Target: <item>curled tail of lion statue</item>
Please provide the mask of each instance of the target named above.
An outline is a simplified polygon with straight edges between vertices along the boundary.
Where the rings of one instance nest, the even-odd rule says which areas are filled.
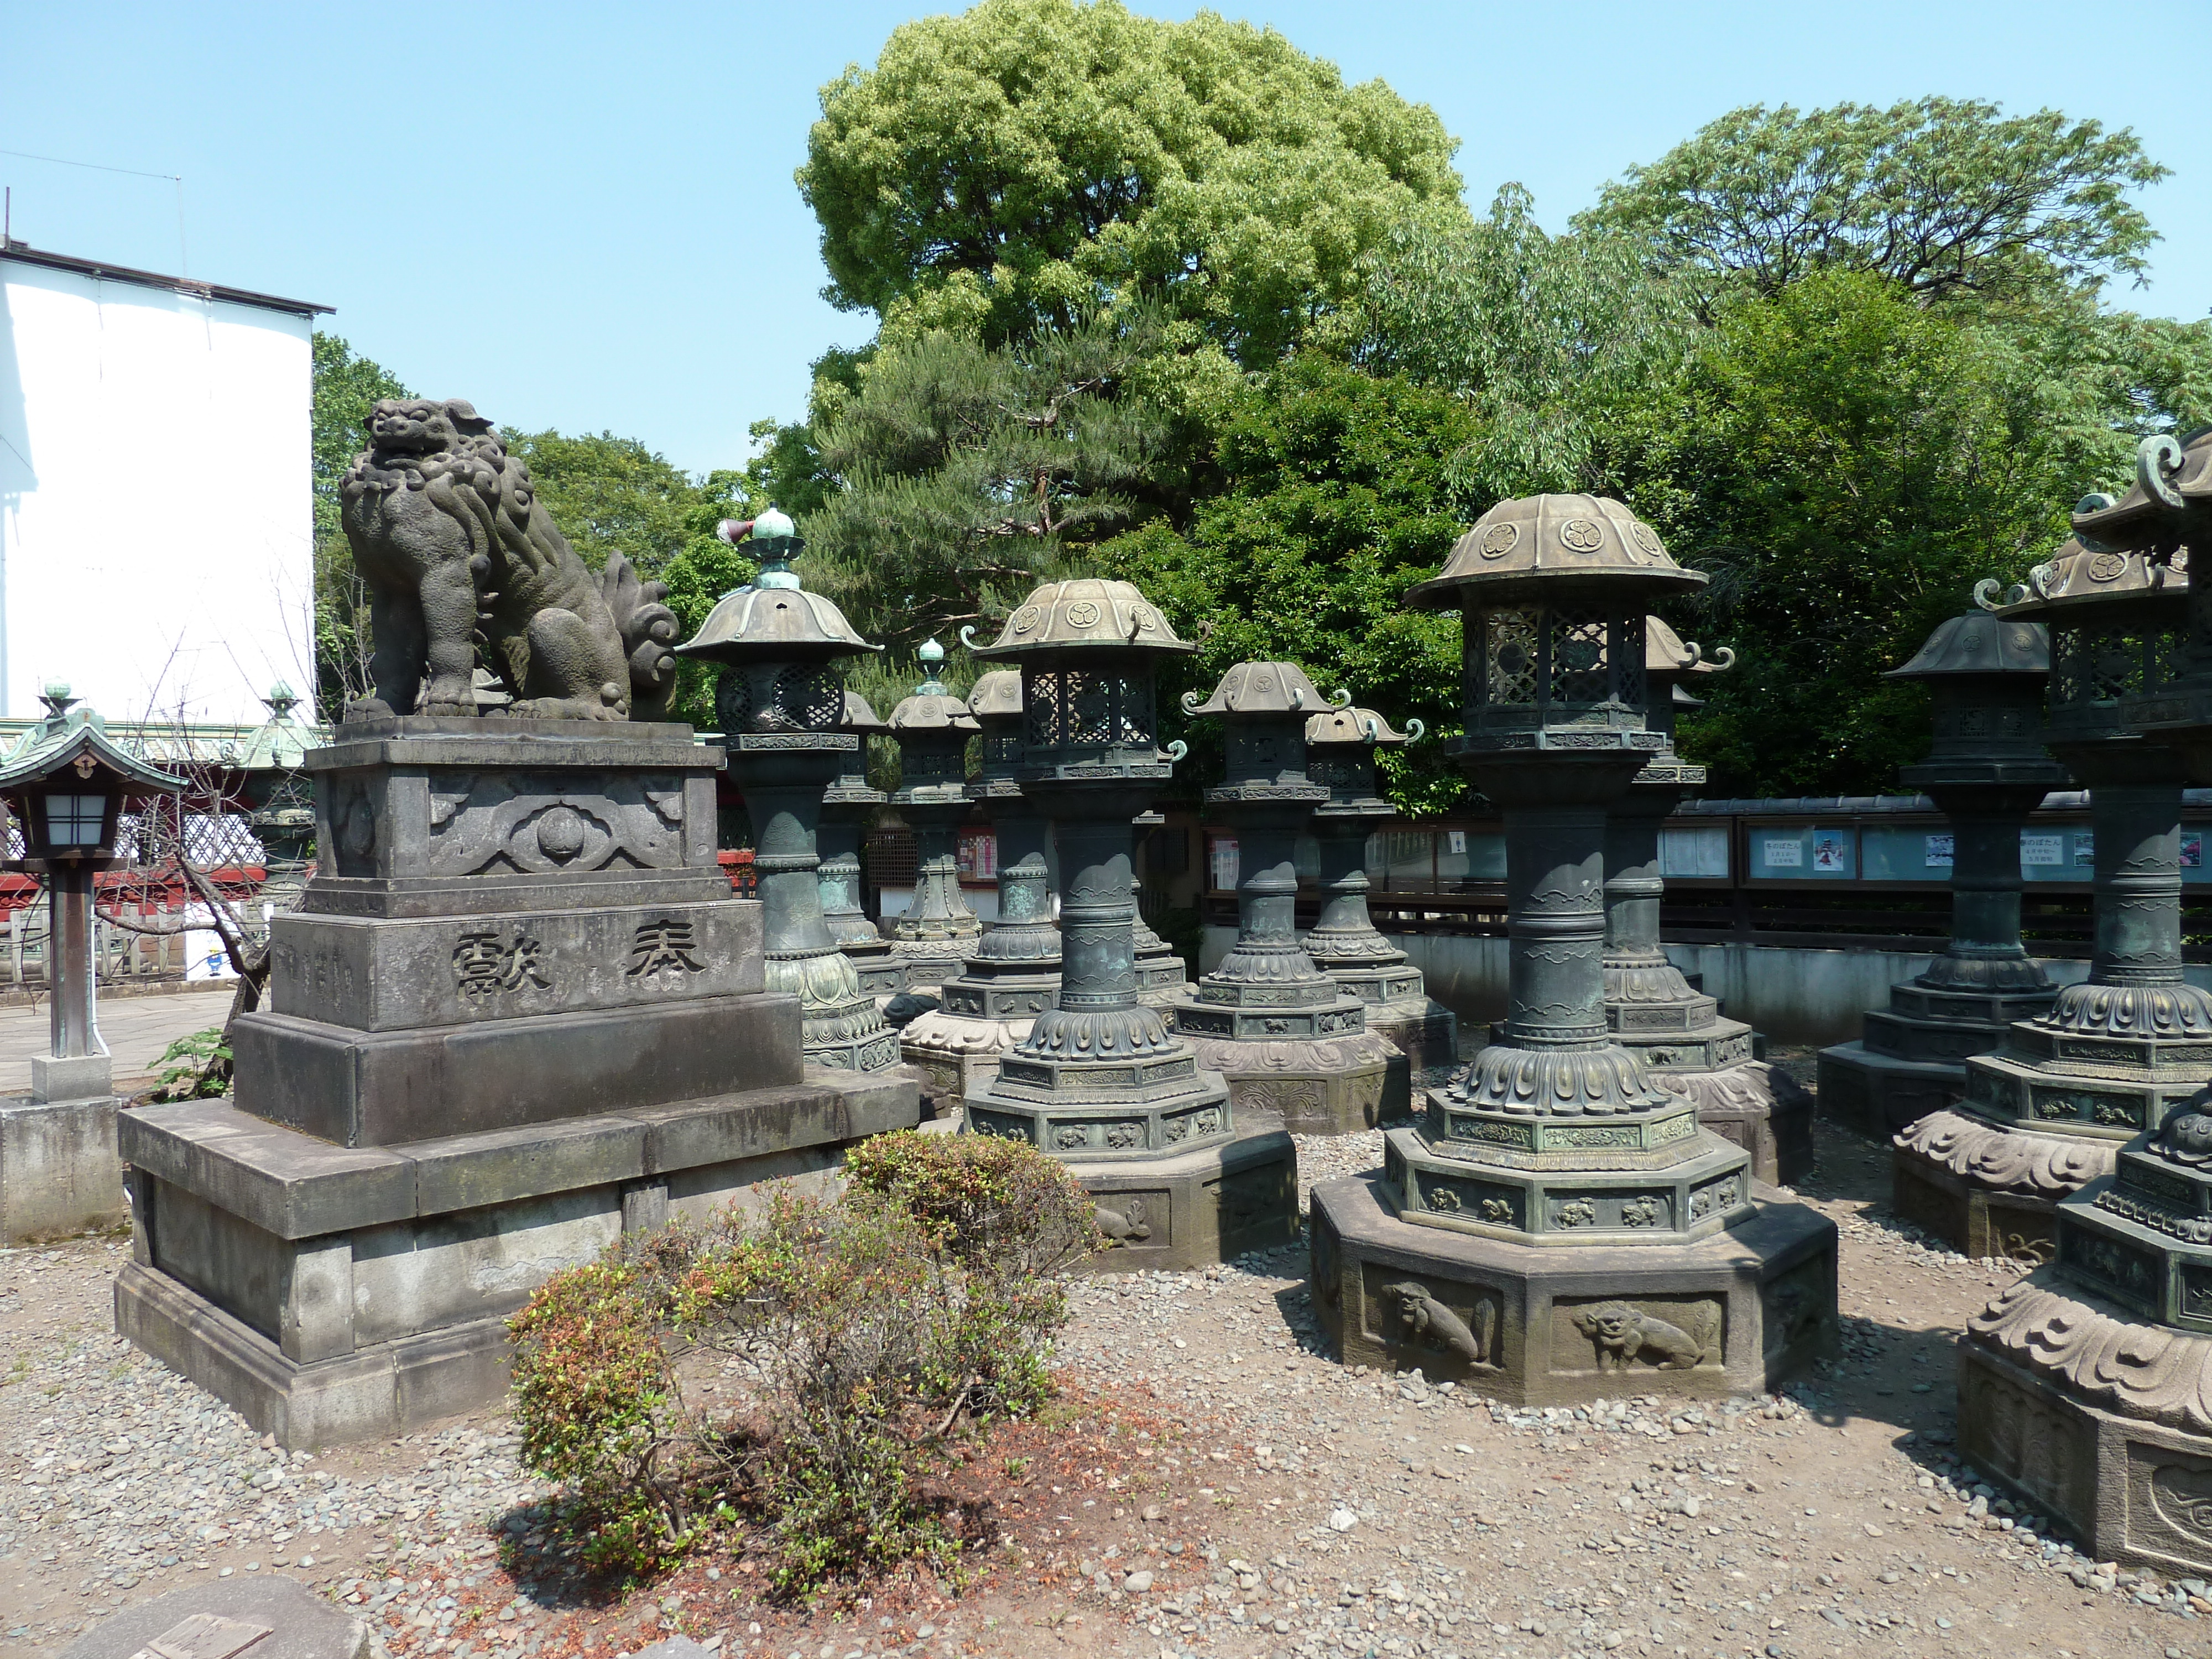
[[[671,648],[680,631],[678,617],[665,602],[670,590],[659,580],[643,580],[625,555],[611,553],[601,578],[601,592],[617,627],[628,665],[631,690],[630,719],[647,722],[667,718],[677,684],[678,664]]]

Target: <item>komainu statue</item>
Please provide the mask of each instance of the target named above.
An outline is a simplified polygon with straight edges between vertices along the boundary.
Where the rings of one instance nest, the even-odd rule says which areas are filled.
[[[641,581],[626,557],[613,556],[601,577],[588,571],[539,502],[527,470],[467,401],[386,400],[377,403],[369,422],[371,448],[356,459],[341,483],[343,523],[358,568],[370,589],[374,695],[348,704],[348,720],[389,714],[476,715],[477,636],[483,635],[491,669],[513,700],[509,714],[609,720],[663,719],[675,688],[677,622],[660,582]]]

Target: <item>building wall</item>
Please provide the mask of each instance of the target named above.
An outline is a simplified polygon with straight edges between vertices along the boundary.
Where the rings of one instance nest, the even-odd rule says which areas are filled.
[[[36,714],[42,684],[58,678],[106,716],[259,723],[258,694],[280,678],[301,692],[313,688],[310,318],[0,258],[0,715]]]

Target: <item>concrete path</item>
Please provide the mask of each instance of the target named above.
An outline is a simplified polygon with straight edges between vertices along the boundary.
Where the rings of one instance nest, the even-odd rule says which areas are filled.
[[[167,995],[101,999],[98,1006],[98,1024],[113,1058],[113,1073],[118,1084],[152,1075],[160,1055],[174,1038],[222,1023],[234,988],[231,981],[211,981],[208,989]],[[0,1092],[25,1091],[29,1087],[29,1057],[49,1051],[51,1012],[43,1000],[36,1008],[20,1006],[0,1007]]]

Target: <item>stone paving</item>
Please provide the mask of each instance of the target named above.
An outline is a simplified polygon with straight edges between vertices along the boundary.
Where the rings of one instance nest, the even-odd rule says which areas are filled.
[[[207,988],[160,995],[104,998],[97,1006],[98,1024],[113,1057],[113,1074],[118,1085],[153,1074],[159,1056],[175,1038],[222,1024],[228,1012],[235,982],[222,981]],[[42,1000],[37,1006],[18,1006],[0,1007],[0,1092],[25,1091],[29,1086],[29,1058],[50,1052],[50,1011]]]

